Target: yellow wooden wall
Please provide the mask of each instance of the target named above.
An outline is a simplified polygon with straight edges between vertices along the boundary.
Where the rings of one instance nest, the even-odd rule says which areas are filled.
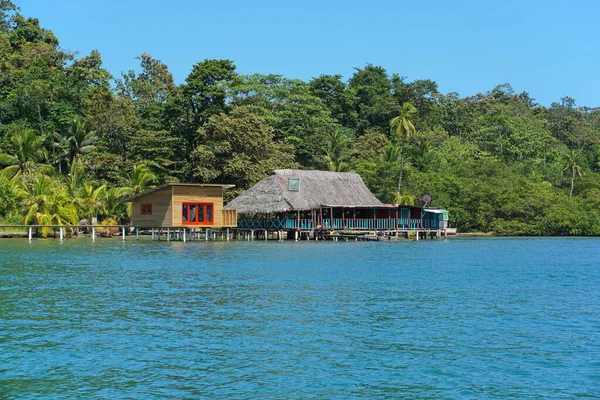
[[[223,187],[174,186],[172,186],[149,194],[134,200],[132,214],[132,225],[139,228],[195,227],[199,228],[206,227],[212,228],[231,227],[237,227],[237,213],[234,211],[225,211],[224,217],[223,202]],[[182,202],[214,203],[214,212],[213,210],[214,225],[182,225]],[[152,204],[152,215],[140,215],[140,204]]]
[[[172,226],[173,222],[172,195],[172,190],[170,186],[166,188],[133,200],[132,205],[132,226],[143,228],[149,228],[168,227]],[[152,215],[140,215],[141,208],[140,207],[141,204],[152,204]]]
[[[212,227],[216,228],[225,227],[233,227],[237,226],[237,220],[232,222],[228,217],[228,221],[224,221],[223,216],[223,187],[207,187],[185,186],[173,186],[173,226],[178,227],[183,227],[182,220],[182,203],[187,202],[193,202],[214,203],[214,225],[184,225],[190,227]]]

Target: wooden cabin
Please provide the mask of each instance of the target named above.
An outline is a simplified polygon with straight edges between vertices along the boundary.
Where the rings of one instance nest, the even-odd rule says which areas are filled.
[[[237,210],[224,210],[223,203],[223,193],[225,189],[234,187],[234,185],[212,184],[199,184],[169,183],[130,197],[126,201],[132,202],[132,218],[131,225],[137,228],[224,228],[237,226]]]
[[[422,227],[429,229],[448,229],[449,212],[447,210],[438,208],[422,208]]]

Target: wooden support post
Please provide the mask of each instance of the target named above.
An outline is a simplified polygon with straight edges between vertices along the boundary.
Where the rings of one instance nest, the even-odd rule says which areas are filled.
[[[420,240],[419,239],[419,232],[420,231],[416,230],[416,241]]]
[[[265,241],[268,241],[268,230],[265,230],[264,233],[265,237]]]
[[[151,230],[152,237],[152,241],[154,241],[155,237],[155,232],[153,227]]]
[[[170,240],[170,229],[167,229],[167,242],[171,241]]]
[[[61,227],[59,229],[60,241],[62,242],[64,238],[64,233],[63,229],[65,228]]]
[[[96,234],[95,230],[95,227],[92,227],[92,240],[94,243]]]
[[[323,225],[323,210],[321,206],[319,209],[320,219],[320,223],[317,225]]]
[[[136,240],[139,240],[139,228],[136,228]]]
[[[330,228],[332,231],[334,227],[333,224],[333,207],[330,207]]]
[[[298,239],[299,235],[298,236],[298,232],[296,229],[295,234],[295,240],[296,242],[300,239]]]
[[[125,241],[125,227],[122,227],[122,240]]]
[[[373,230],[376,231],[377,231],[377,222],[376,213],[376,209],[372,209],[373,211],[373,223],[374,221]]]
[[[186,230],[187,229],[183,228],[183,234],[182,239],[185,244],[186,241]]]
[[[28,230],[28,239],[30,243],[32,240],[32,227],[29,227]]]
[[[226,231],[226,240],[229,241],[230,239],[229,228],[227,228]]]

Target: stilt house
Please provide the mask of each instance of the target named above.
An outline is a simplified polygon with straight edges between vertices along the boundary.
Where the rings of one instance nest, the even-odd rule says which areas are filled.
[[[228,188],[234,187],[234,185],[213,184],[199,184],[169,183],[130,197],[126,201],[132,202],[132,226],[139,228],[221,228],[237,226],[237,214],[235,210],[223,210],[223,191]]]
[[[238,222],[238,229],[291,230],[360,230],[377,231],[439,229],[443,225],[439,221],[437,211],[427,218],[428,227],[424,227],[424,218],[428,209],[411,206],[399,206],[395,204],[383,204],[368,189],[357,173],[282,169],[273,171],[269,176],[231,201],[225,206],[225,210],[236,210],[239,215]]]

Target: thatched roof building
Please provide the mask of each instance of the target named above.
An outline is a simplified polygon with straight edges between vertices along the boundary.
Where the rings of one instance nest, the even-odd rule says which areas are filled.
[[[330,207],[359,207],[363,208],[380,207],[385,207],[367,188],[359,175],[355,173],[283,169],[273,171],[272,174],[227,204],[225,210],[235,210],[239,213],[275,213],[316,209],[323,206]]]

